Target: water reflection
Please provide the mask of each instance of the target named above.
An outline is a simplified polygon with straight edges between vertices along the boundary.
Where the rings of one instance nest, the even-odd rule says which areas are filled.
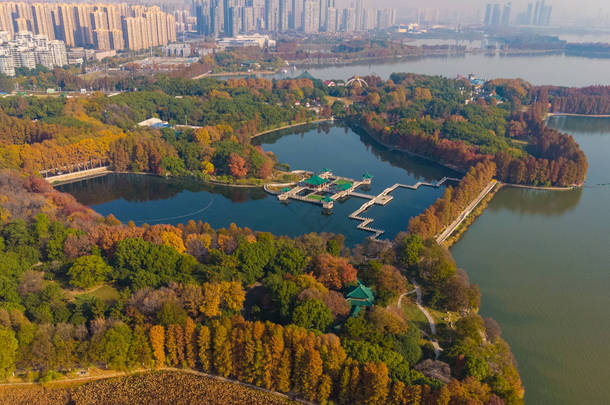
[[[196,193],[203,191],[221,195],[236,203],[262,199],[267,196],[261,188],[242,188],[213,185],[194,180],[184,179],[168,179],[156,176],[133,174],[109,174],[104,176],[58,186],[59,191],[70,193],[81,203],[89,206],[102,204],[120,199],[135,203],[159,200],[168,200],[185,191]]]
[[[579,204],[583,192],[582,188],[566,191],[551,191],[513,188],[504,188],[494,197],[493,204],[489,205],[488,209],[493,212],[505,210],[522,214],[535,214],[547,217],[551,217],[563,214],[572,210]]]
[[[592,134],[607,134],[610,126],[610,118],[606,117],[586,117],[564,116],[550,116],[546,124],[551,127],[556,128],[562,132],[571,133],[577,132],[581,135]]]

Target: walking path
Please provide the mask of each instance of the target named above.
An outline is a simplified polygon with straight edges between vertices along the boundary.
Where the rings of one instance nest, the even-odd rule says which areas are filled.
[[[390,194],[399,187],[408,189],[415,190],[422,186],[438,188],[447,181],[453,181],[458,182],[461,180],[456,178],[445,177],[435,183],[418,182],[414,185],[409,185],[397,183],[385,189],[378,196],[370,196],[365,194],[350,192],[349,195],[355,195],[356,197],[367,198],[372,198],[355,211],[348,216],[351,219],[362,221],[356,228],[373,233],[375,234],[370,237],[374,241],[386,231],[367,226],[375,220],[368,217],[361,216],[361,214],[374,204],[385,205],[394,198]]]
[[[443,351],[438,342],[436,338],[432,337],[436,334],[436,326],[435,322],[433,318],[427,310],[422,304],[422,295],[421,290],[418,284],[413,281],[409,281],[414,287],[414,289],[408,292],[403,293],[399,297],[397,305],[399,309],[403,307],[401,305],[404,297],[413,293],[414,291],[416,294],[416,304],[418,308],[424,315],[428,321],[431,333],[430,338],[431,343],[434,349],[435,359],[438,360],[441,351]]]
[[[455,220],[442,232],[436,237],[436,242],[440,244],[446,240],[457,228],[465,219],[480,202],[494,187],[498,182],[495,180],[491,180],[485,188],[481,192],[477,198],[471,202]]]

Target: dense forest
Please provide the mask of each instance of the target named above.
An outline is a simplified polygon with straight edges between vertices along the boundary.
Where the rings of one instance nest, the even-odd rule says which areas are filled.
[[[388,82],[372,80],[368,88],[361,90],[362,103],[353,106],[348,113],[351,118],[384,144],[429,158],[464,172],[477,163],[491,158],[497,164],[496,177],[505,182],[518,184],[554,186],[567,186],[583,184],[588,166],[585,156],[571,137],[546,127],[544,120],[547,104],[540,102],[532,102],[537,94],[543,91],[518,80],[497,80],[486,83],[487,98],[473,96],[466,81],[409,74],[393,74]],[[498,97],[504,100],[498,105]]]
[[[178,176],[191,175],[228,182],[241,179],[265,179],[270,177],[277,162],[276,158],[250,143],[251,135],[261,131],[289,124],[306,121],[331,112],[327,107],[315,112],[304,107],[308,103],[318,103],[324,95],[307,79],[276,81],[253,79],[238,79],[221,82],[214,80],[189,81],[181,79],[162,78],[138,92],[123,93],[113,97],[107,97],[100,94],[89,97],[66,98],[10,97],[0,100],[1,143],[0,167],[21,169],[31,173],[94,160],[109,161],[114,170],[141,172]],[[158,117],[169,122],[173,127],[156,129],[140,128],[137,123],[151,117]],[[189,125],[175,126],[178,122]]]
[[[554,87],[543,87],[540,91],[548,93],[550,105],[550,112],[557,113],[570,113],[590,115],[610,115],[610,86],[590,86],[592,87],[578,88]]]
[[[72,197],[55,191],[41,179],[5,171],[0,174],[1,208],[1,298],[0,313],[1,371],[4,378],[15,371],[29,379],[45,381],[55,378],[59,371],[91,366],[122,370],[138,367],[184,367],[205,371],[323,403],[331,399],[336,403],[436,404],[441,403],[521,403],[522,387],[508,347],[500,337],[497,325],[478,316],[479,294],[443,248],[414,234],[400,236],[395,245],[367,244],[349,251],[340,235],[310,234],[290,240],[233,226],[213,231],[207,224],[191,222],[181,226],[120,224],[113,216],[103,218],[77,203]],[[396,310],[395,302],[408,286],[404,271],[422,284],[433,308],[458,313],[454,327],[439,330],[439,337],[446,350],[441,360],[451,365],[451,374],[430,374],[429,368],[440,367],[418,327]],[[343,295],[359,280],[374,289],[375,305],[357,316],[350,316],[350,305]],[[98,296],[98,287],[107,292]]]
[[[607,89],[601,87],[569,90],[534,87],[520,80],[494,80],[486,83],[483,92],[473,89],[468,81],[409,74],[393,74],[388,82],[376,77],[366,77],[367,87],[325,86],[321,81],[305,78],[289,80],[237,79],[222,81],[203,79],[198,81],[160,76],[154,79],[143,77],[135,79],[139,91],[121,93],[110,98],[101,94],[86,97],[8,97],[0,100],[0,121],[6,124],[0,132],[0,142],[5,146],[0,157],[0,166],[23,169],[31,173],[90,160],[106,160],[117,170],[141,171],[167,175],[192,175],[229,182],[239,179],[264,179],[273,175],[273,169],[278,163],[275,157],[251,145],[251,136],[264,130],[332,115],[364,128],[384,144],[430,158],[465,172],[476,163],[493,158],[497,167],[496,178],[509,183],[551,186],[569,186],[583,183],[588,165],[585,156],[571,137],[547,128],[544,122],[549,97],[556,105],[569,103],[578,95],[595,101],[595,112],[606,106],[601,102]],[[153,129],[141,128],[136,123],[154,116],[169,122],[171,128]]]

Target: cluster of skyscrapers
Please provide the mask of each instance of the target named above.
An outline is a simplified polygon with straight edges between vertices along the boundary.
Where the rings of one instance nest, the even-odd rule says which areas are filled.
[[[538,0],[534,3],[529,3],[528,6],[527,11],[518,14],[514,22],[519,25],[526,25],[545,26],[550,25],[552,10],[552,6],[545,4],[545,0]],[[509,2],[502,5],[498,3],[494,4],[488,3],[486,7],[484,22],[485,26],[505,26],[511,24],[511,15],[512,3]]]
[[[330,33],[339,32],[354,32],[388,28],[395,25],[396,15],[395,9],[380,9],[368,8],[364,6],[364,0],[355,0],[354,7],[346,8],[335,8],[335,0],[194,0],[193,6],[197,22],[197,32],[203,35],[232,37],[241,33],[263,32],[276,33],[289,31],[311,33],[326,32]]]
[[[0,6],[0,31],[7,31],[12,38],[20,32],[29,31],[37,35],[44,35],[50,40],[63,40],[67,46],[93,47],[101,50],[124,49],[138,50],[167,44],[176,40],[176,25],[174,15],[163,12],[159,7],[149,7],[137,5],[115,4],[109,5],[93,4],[34,3],[16,2],[2,2]]]
[[[56,66],[63,66],[68,64],[66,48],[64,42],[59,40],[49,40],[46,35],[39,34],[35,36],[32,32],[26,31],[20,31],[13,36],[7,31],[0,31],[0,73],[10,76],[14,76],[16,68],[22,67],[32,69],[39,65],[49,68]]]

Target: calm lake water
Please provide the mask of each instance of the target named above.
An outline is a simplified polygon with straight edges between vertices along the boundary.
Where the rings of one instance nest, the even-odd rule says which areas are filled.
[[[554,117],[548,122],[551,127],[573,134],[587,156],[589,169],[586,183],[582,189],[566,192],[552,192],[515,189],[502,189],[494,198],[487,209],[452,250],[458,265],[466,269],[472,282],[479,284],[482,292],[481,314],[497,320],[516,357],[525,387],[527,404],[610,404],[610,349],[608,345],[610,339],[610,119]]]
[[[537,55],[512,55],[508,56],[477,54],[468,54],[461,56],[439,56],[408,59],[395,62],[384,61],[346,66],[311,67],[294,70],[275,77],[294,77],[306,70],[315,77],[323,80],[340,79],[346,79],[355,75],[377,75],[386,80],[392,72],[408,72],[433,75],[440,75],[451,78],[472,73],[482,78],[490,79],[495,78],[522,78],[536,85],[586,86],[600,84],[610,85],[610,58],[591,58],[571,56],[566,56],[559,54]]]
[[[232,222],[261,231],[269,231],[275,234],[295,236],[311,232],[343,233],[349,246],[361,242],[369,233],[356,229],[359,222],[349,219],[348,215],[362,205],[366,200],[353,197],[335,204],[331,215],[324,213],[322,207],[318,205],[295,201],[285,204],[260,189],[212,186],[193,181],[166,179],[150,176],[115,174],[59,186],[59,190],[73,194],[78,200],[104,215],[113,214],[123,222],[131,220],[137,223],[184,223],[191,219],[206,221],[215,228],[226,227]],[[264,149],[273,151],[281,162],[289,163],[291,168],[317,171],[328,167],[338,175],[359,179],[366,171],[374,176],[370,189],[363,192],[375,194],[396,183],[413,184],[419,181],[434,182],[446,176],[461,177],[457,173],[427,161],[390,151],[374,142],[365,135],[359,135],[347,127],[322,125],[267,135],[256,140]],[[375,219],[373,227],[386,230],[385,238],[394,238],[398,232],[406,230],[409,218],[419,214],[442,194],[443,188],[420,187],[417,191],[398,189],[392,194],[395,199],[385,206],[374,206],[367,211],[367,215]]]

